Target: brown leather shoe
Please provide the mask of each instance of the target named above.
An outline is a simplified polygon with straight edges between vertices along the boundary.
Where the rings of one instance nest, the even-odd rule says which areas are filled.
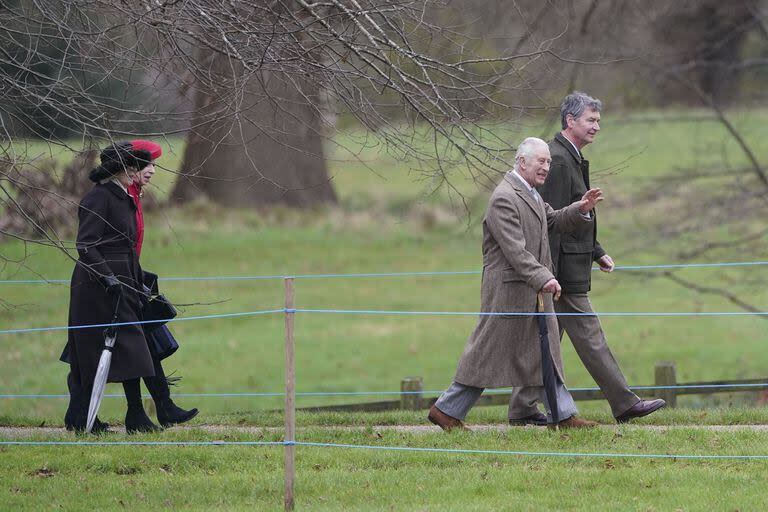
[[[629,409],[617,417],[616,420],[619,423],[625,423],[634,418],[642,417],[648,415],[665,406],[666,402],[662,399],[656,399],[654,400],[641,400]]]
[[[592,428],[597,427],[598,423],[593,421],[582,419],[574,415],[567,419],[559,422],[556,428],[565,429]],[[547,428],[554,430],[556,426],[554,424],[550,424]]]
[[[456,429],[469,431],[470,429],[466,427],[462,421],[447,415],[440,410],[434,405],[432,405],[429,411],[427,418],[430,422],[438,426],[445,431]]]

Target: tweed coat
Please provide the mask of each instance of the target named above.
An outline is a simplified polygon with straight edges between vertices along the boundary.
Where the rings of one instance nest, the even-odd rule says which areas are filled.
[[[108,295],[101,280],[102,276],[113,274],[124,284],[118,312],[118,322],[135,322],[141,320],[142,303],[138,290],[142,289],[143,274],[134,248],[136,236],[135,202],[117,183],[96,184],[82,199],[78,210],[79,224],[76,244],[79,256],[72,274],[70,293],[69,326],[111,323],[115,309],[116,300]],[[108,382],[117,382],[139,377],[154,376],[154,367],[141,324],[117,327],[117,336],[108,378]],[[104,344],[103,328],[69,329],[67,345],[61,359],[71,364],[73,373],[78,374],[82,383],[92,383]]]
[[[542,201],[537,201],[514,174],[509,172],[492,193],[483,221],[483,269],[481,289],[481,312],[535,312],[538,292],[553,276],[547,229],[566,231],[591,222],[581,215],[576,204],[556,211]],[[487,388],[543,385],[538,324],[536,316],[500,316],[481,316],[460,359],[454,381],[469,386]],[[564,383],[557,317],[547,316],[550,350],[560,377]],[[552,294],[545,294],[545,311],[553,312]]]
[[[550,233],[550,246],[556,278],[561,285],[564,293],[586,293],[591,289],[592,263],[607,253],[597,240],[597,223],[595,211],[593,211],[594,222],[590,225],[582,227],[568,234]],[[590,186],[589,179],[589,163],[562,134],[558,133],[549,144],[552,161],[549,174],[545,183],[538,190],[544,200],[556,210],[581,199]]]

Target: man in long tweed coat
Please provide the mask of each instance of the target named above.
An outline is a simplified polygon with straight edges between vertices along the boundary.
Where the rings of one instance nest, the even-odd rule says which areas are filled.
[[[595,261],[603,272],[613,272],[614,262],[597,240],[597,219],[593,214],[594,222],[568,234],[552,233],[549,240],[555,276],[562,287],[562,296],[555,306],[557,313],[588,313],[584,315],[558,317],[560,337],[565,330],[581,360],[604,394],[611,407],[614,416],[619,423],[647,415],[665,406],[664,399],[642,400],[630,389],[624,376],[608,345],[598,317],[594,314],[588,295],[591,287],[592,265]],[[550,173],[544,184],[537,189],[542,198],[555,209],[564,207],[579,199],[590,186],[589,163],[582,155],[581,150],[593,141],[600,129],[601,102],[577,90],[565,97],[561,106],[561,119],[562,129],[549,144],[552,161]],[[547,419],[537,410],[538,390],[522,387],[513,389],[509,409],[510,425],[545,424]]]
[[[483,273],[481,289],[481,308],[484,313],[528,313],[536,311],[537,294],[544,291],[546,311],[553,312],[553,295],[558,296],[562,288],[554,277],[548,239],[548,229],[567,232],[592,222],[591,210],[603,198],[600,189],[587,190],[582,199],[558,211],[554,210],[540,198],[534,187],[545,183],[551,160],[547,144],[539,138],[527,138],[518,147],[513,170],[507,173],[491,196],[483,221]],[[530,315],[481,315],[475,329],[467,343],[452,384],[430,409],[428,420],[446,430],[464,427],[463,419],[486,388],[521,386],[538,387],[542,401],[548,406],[544,391],[537,317]],[[564,383],[556,317],[548,316],[549,346],[558,376],[557,403],[561,427],[574,428],[592,426],[596,424],[576,417],[576,406]]]

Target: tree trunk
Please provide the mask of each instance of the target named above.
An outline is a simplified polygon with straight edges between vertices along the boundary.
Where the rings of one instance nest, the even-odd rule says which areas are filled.
[[[336,203],[336,195],[329,178],[323,154],[318,88],[308,75],[261,70],[244,74],[240,65],[219,54],[209,55],[200,62],[209,67],[211,80],[208,85],[199,84],[195,94],[195,113],[191,130],[188,135],[181,173],[171,194],[171,201],[184,202],[203,194],[218,203],[229,206],[258,206],[270,204],[283,204],[300,208],[310,207],[320,203]]]
[[[754,17],[747,2],[743,0],[728,2],[717,0],[689,1],[670,5],[655,27],[657,38],[671,52],[672,60],[669,64],[674,73],[694,83],[718,105],[726,105],[738,97],[742,73],[737,66],[748,31],[754,25],[749,23]],[[689,88],[672,79],[661,84],[661,104],[676,102],[700,104],[700,98],[690,94]]]

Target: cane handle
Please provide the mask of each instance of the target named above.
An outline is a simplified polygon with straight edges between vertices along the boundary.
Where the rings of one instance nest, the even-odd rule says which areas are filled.
[[[542,312],[544,312],[544,301],[543,294],[542,292],[538,292],[538,306],[537,311],[541,313]]]

